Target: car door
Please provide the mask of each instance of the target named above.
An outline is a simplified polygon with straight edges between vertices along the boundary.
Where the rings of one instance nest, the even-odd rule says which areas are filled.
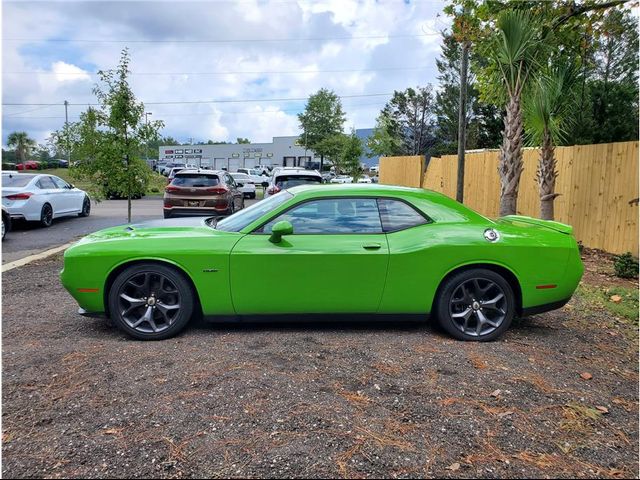
[[[65,198],[60,194],[60,190],[50,176],[41,176],[36,183],[37,188],[39,189],[38,194],[40,197],[40,204],[48,203],[52,206],[54,217],[56,217],[63,213],[65,208]]]
[[[225,182],[229,188],[231,197],[230,201],[233,201],[235,206],[235,210],[238,210],[242,208],[243,193],[240,190],[237,184],[233,178],[227,173],[225,176]]]
[[[238,241],[231,253],[231,287],[234,306],[238,314],[280,313],[372,313],[378,310],[384,286],[388,263],[389,251],[386,237],[382,228],[375,198],[342,197],[310,200],[296,205]],[[284,236],[278,244],[270,242],[270,232],[274,224],[285,219],[293,225],[293,234]]]
[[[58,213],[62,214],[81,210],[82,204],[82,200],[78,200],[78,190],[74,191],[68,183],[58,177],[50,176],[57,189],[56,194],[58,206]]]

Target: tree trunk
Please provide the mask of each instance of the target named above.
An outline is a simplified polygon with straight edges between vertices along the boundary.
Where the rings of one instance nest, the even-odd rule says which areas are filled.
[[[466,142],[466,111],[467,89],[467,77],[470,42],[464,41],[462,47],[462,54],[460,72],[459,106],[458,127],[458,164],[457,185],[456,200],[461,203],[463,202],[464,194],[465,154]]]
[[[551,136],[548,130],[545,130],[540,153],[540,158],[536,174],[537,180],[539,185],[540,203],[540,215],[543,220],[554,220],[554,200],[559,195],[554,192],[555,188],[555,182],[557,175],[554,148]]]
[[[320,158],[320,167],[319,172],[322,176],[323,167],[323,163],[324,157],[321,153]]]
[[[519,183],[523,167],[522,157],[523,125],[520,98],[520,92],[515,92],[510,98],[507,104],[504,121],[503,142],[500,148],[500,154],[498,171],[500,176],[501,187],[500,198],[500,216],[517,214],[517,200]]]

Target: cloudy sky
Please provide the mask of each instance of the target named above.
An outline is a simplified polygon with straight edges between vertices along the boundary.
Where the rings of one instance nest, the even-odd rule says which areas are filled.
[[[204,2],[158,1],[101,2],[95,1],[3,2],[2,32],[2,143],[10,132],[23,129],[40,143],[64,123],[64,100],[69,100],[69,121],[75,120],[87,104],[96,102],[91,90],[97,80],[95,71],[116,67],[121,49],[128,46],[131,54],[132,88],[153,118],[165,121],[163,133],[181,141],[232,140],[244,136],[256,142],[270,141],[272,136],[299,134],[297,115],[304,107],[303,99],[323,86],[340,94],[347,116],[346,129],[373,127],[376,115],[394,90],[436,82],[435,60],[440,50],[440,31],[448,25],[441,1],[413,0],[317,0],[220,0]]]

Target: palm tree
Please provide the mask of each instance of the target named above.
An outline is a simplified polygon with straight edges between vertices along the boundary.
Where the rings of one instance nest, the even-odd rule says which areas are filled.
[[[537,33],[541,31],[537,22],[527,12],[510,10],[501,14],[497,23],[497,38],[492,50],[493,62],[497,68],[499,86],[504,89],[506,94],[503,140],[500,150],[499,171],[501,183],[500,216],[516,213],[518,189],[523,166],[522,160],[523,126],[521,100],[525,87],[529,84],[532,72],[537,68],[537,58],[540,54],[544,42]]]
[[[540,147],[540,157],[536,175],[539,186],[540,202],[540,214],[542,219],[549,220],[554,220],[554,200],[559,194],[555,193],[555,181],[558,174],[556,170],[555,146],[565,138],[567,130],[573,120],[575,101],[574,88],[578,80],[578,68],[572,64],[565,64],[550,69],[539,77],[525,100],[524,109],[525,132],[529,143]]]
[[[21,162],[23,165],[23,171],[25,168],[25,162],[30,154],[31,150],[36,147],[36,142],[28,136],[27,132],[12,132],[8,137],[7,142],[7,146],[14,149],[16,153],[16,158],[21,160]]]

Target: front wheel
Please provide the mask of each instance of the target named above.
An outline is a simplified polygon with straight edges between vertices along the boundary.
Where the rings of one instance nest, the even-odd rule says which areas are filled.
[[[440,325],[451,335],[457,339],[471,341],[489,341],[497,339],[508,329],[514,317],[516,305],[513,290],[507,281],[500,275],[490,270],[484,269],[473,269],[460,272],[452,276],[445,281],[439,290],[435,310]]]
[[[117,276],[109,291],[109,310],[112,321],[124,332],[135,338],[145,340],[160,340],[172,337],[178,333],[186,326],[192,315],[194,306],[194,294],[189,283],[179,271],[167,266],[149,263],[135,265],[126,269]]]

